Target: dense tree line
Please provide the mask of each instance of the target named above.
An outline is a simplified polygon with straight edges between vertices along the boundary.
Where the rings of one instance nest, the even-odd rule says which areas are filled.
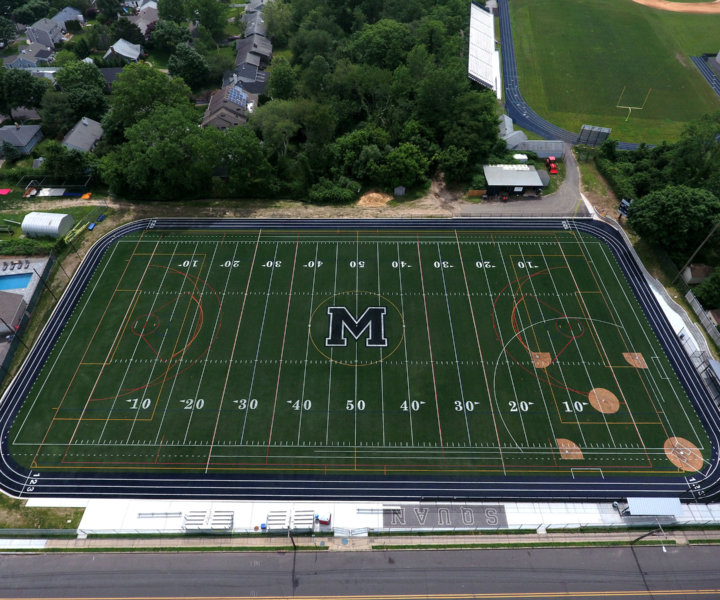
[[[720,111],[689,124],[677,143],[660,145],[652,148],[644,145],[632,152],[618,151],[615,142],[607,141],[600,147],[596,160],[597,166],[610,183],[618,197],[634,199],[628,211],[628,222],[641,237],[652,244],[661,247],[678,265],[682,265],[702,243],[720,219]],[[720,306],[720,273],[697,288],[696,293],[708,307]],[[717,233],[710,238],[694,260],[716,266],[720,271],[720,237]]]
[[[176,108],[171,130],[160,127],[162,111],[134,113],[147,122],[117,123],[127,97],[124,84],[114,87],[106,122],[118,146],[103,159],[101,173],[115,191],[134,197],[172,197],[185,191],[185,195],[216,193],[282,195],[322,202],[344,202],[354,199],[363,187],[419,186],[440,169],[449,181],[469,181],[491,155],[503,156],[505,146],[498,141],[493,93],[473,87],[466,76],[468,6],[464,0],[436,0],[422,3],[332,0],[325,3],[277,0],[265,6],[264,15],[276,52],[286,46],[291,53],[282,52],[271,61],[269,86],[245,129],[223,133],[197,130],[198,115],[169,100],[161,90],[151,93],[154,103]],[[182,185],[123,167],[142,154],[143,129],[178,142],[184,128],[188,133],[182,152],[184,163],[197,167],[182,174]],[[181,66],[198,61],[173,24],[183,19],[182,4],[174,0],[161,0],[159,10],[169,20],[160,22],[153,32],[155,43],[174,45],[178,61],[170,63],[171,74],[191,85],[196,66],[184,73]],[[168,151],[152,158],[160,171],[179,157]],[[129,66],[126,71],[151,78],[143,67]],[[241,163],[250,180],[243,180],[234,174]],[[181,105],[188,108],[189,90]],[[232,156],[225,155],[225,146],[233,148]],[[248,155],[235,154],[242,146]],[[218,180],[215,175],[231,174]]]

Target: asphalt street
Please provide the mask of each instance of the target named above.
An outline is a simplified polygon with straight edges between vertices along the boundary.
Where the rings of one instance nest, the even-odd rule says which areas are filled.
[[[610,548],[528,549],[451,551],[416,551],[296,553],[75,554],[7,555],[0,558],[0,598],[170,598],[331,597],[362,596],[366,598],[512,598],[516,600],[553,597],[574,598],[716,598],[720,596],[720,577],[717,546],[656,547],[639,546]]]

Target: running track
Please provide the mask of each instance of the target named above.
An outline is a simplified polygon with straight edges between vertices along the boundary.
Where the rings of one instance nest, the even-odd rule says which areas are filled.
[[[393,500],[506,498],[568,499],[615,499],[629,495],[670,496],[707,501],[720,490],[720,474],[717,455],[720,414],[704,388],[691,362],[682,349],[655,297],[646,284],[641,268],[619,234],[609,224],[591,219],[511,219],[382,220],[245,220],[183,219],[141,220],[122,226],[100,239],[89,251],[20,370],[6,391],[0,404],[0,488],[13,495],[24,497],[122,497],[145,498],[281,499]],[[608,244],[632,287],[711,437],[713,448],[710,464],[705,471],[686,478],[610,478],[586,476],[578,480],[567,477],[543,478],[518,477],[457,478],[313,476],[232,475],[41,472],[29,471],[17,465],[8,453],[8,438],[11,422],[32,385],[105,252],[114,242],[129,233],[153,227],[165,229],[256,229],[271,228],[314,229],[318,228],[343,229],[442,230],[495,229],[499,230],[572,229],[594,235]]]
[[[565,130],[545,120],[532,110],[520,93],[509,8],[509,0],[498,0],[499,17],[501,36],[502,62],[506,112],[518,125],[535,133],[548,140],[560,139],[571,144],[577,143],[579,134]],[[634,143],[618,142],[617,149],[626,150],[635,150],[639,145]]]

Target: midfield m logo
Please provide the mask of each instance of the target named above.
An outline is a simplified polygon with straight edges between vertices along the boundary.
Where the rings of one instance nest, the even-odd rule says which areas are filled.
[[[361,316],[356,320],[345,306],[331,306],[326,309],[329,316],[329,334],[325,341],[327,347],[346,347],[348,343],[346,333],[347,332],[357,341],[362,335],[366,335],[365,346],[370,347],[388,347],[388,341],[385,335],[385,323],[386,307],[371,306],[365,309]]]

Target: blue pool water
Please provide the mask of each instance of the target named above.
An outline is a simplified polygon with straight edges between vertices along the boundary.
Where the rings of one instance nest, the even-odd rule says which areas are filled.
[[[32,273],[24,273],[20,274],[16,274],[0,275],[0,290],[22,289],[26,288],[32,276]]]

